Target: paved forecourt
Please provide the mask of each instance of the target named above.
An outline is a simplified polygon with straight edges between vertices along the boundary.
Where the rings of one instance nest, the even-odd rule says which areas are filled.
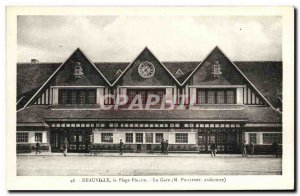
[[[258,155],[243,157],[240,155],[228,155],[220,154],[213,158],[207,154],[171,154],[167,155],[153,154],[136,154],[132,153],[121,156],[117,154],[107,154],[92,156],[81,154],[69,154],[66,158],[60,154],[51,154],[50,153],[30,156],[34,154],[20,155],[17,156],[17,175],[24,176],[71,176],[114,176],[122,175],[126,176],[159,175],[282,175],[282,159],[274,157],[273,155]]]

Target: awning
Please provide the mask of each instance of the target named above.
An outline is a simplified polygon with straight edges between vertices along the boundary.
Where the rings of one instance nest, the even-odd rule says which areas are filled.
[[[266,124],[262,123],[248,123],[243,126],[245,127],[282,127],[282,124],[276,123],[264,123]]]
[[[17,127],[44,127],[48,128],[49,127],[48,124],[47,124],[43,122],[32,122],[34,123],[30,122],[32,123],[17,123]]]

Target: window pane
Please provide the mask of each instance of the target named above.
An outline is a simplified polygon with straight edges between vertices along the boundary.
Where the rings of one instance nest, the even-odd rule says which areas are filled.
[[[19,142],[28,142],[28,133],[17,133],[16,141]]]
[[[280,133],[263,133],[263,144],[272,144],[276,139],[280,145],[282,142],[282,134]]]
[[[252,141],[255,145],[257,141],[256,140],[256,133],[249,133],[249,142],[251,142]]]
[[[188,134],[186,133],[176,133],[175,136],[175,142],[178,143],[188,143]]]
[[[143,143],[143,133],[136,133],[136,143]]]
[[[86,92],[83,90],[81,90],[80,93],[79,104],[85,104],[86,102]]]
[[[224,91],[217,91],[217,103],[220,104],[224,104],[225,103],[224,98]]]
[[[155,139],[156,143],[161,143],[161,142],[163,138],[163,133],[156,133],[155,135]]]
[[[71,95],[71,103],[73,104],[77,104],[77,92],[74,90],[72,90]]]
[[[203,90],[198,90],[198,94],[197,103],[201,104],[205,104],[205,91]]]
[[[145,137],[146,135],[146,143],[153,143],[153,133],[146,133]]]
[[[126,143],[133,143],[133,133],[126,133],[125,137],[126,135]]]
[[[208,100],[208,102],[206,103],[211,104],[215,104],[215,91],[207,91],[208,95],[207,94]]]
[[[107,142],[112,143],[113,141],[113,133],[101,133],[101,141],[103,142]]]
[[[225,143],[225,134],[218,134],[217,137],[217,141],[218,145],[224,145]]]
[[[89,104],[95,104],[96,102],[96,92],[94,90],[90,90],[88,93],[88,100]]]
[[[38,142],[42,142],[42,133],[35,133],[35,142],[40,141]]]
[[[235,102],[234,95],[234,91],[230,90],[228,90],[226,94],[227,105],[228,104],[234,104]]]

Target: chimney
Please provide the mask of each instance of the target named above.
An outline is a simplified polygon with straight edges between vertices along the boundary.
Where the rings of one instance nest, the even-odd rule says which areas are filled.
[[[31,59],[31,63],[34,64],[38,63],[40,62],[36,59]]]

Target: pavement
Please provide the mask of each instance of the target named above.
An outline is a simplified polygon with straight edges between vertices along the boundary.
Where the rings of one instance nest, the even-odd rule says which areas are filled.
[[[211,157],[210,154],[186,154],[182,153],[178,154],[174,153],[167,155],[143,153],[126,153],[122,156],[117,153],[105,153],[101,155],[92,155],[81,153],[70,153],[65,157],[60,153],[45,153],[39,154],[32,153],[28,154],[17,154],[17,175],[22,176],[141,176],[164,175],[282,175],[282,158],[277,158],[273,155],[257,155],[242,157],[241,154],[219,154],[215,157]]]

